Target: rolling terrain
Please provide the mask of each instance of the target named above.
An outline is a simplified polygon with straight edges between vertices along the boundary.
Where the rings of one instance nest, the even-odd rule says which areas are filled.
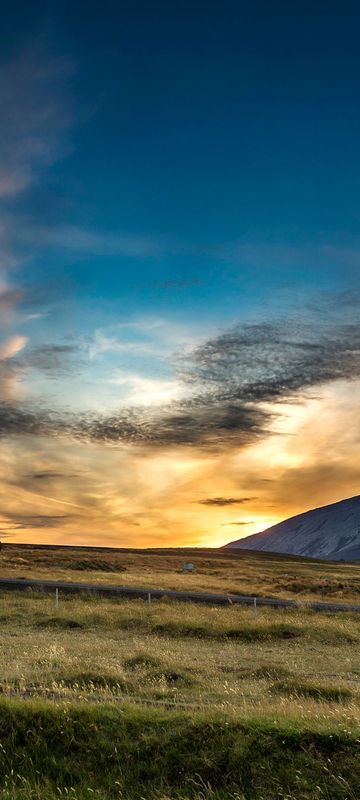
[[[307,800],[358,800],[360,783],[359,739],[360,735],[359,652],[360,639],[358,618],[351,616],[316,615],[304,609],[284,610],[263,609],[255,620],[250,608],[236,607],[209,608],[163,601],[153,602],[150,612],[145,601],[68,596],[61,597],[58,610],[53,598],[38,592],[0,594],[1,659],[0,694],[1,737],[0,758],[0,800],[53,800],[57,798],[119,800]]]
[[[203,592],[246,595],[289,599],[360,604],[360,570],[357,564],[317,560],[284,554],[276,555],[267,552],[238,549],[173,548],[148,550],[43,546],[4,544],[0,554],[0,577],[9,578],[52,580],[149,588],[164,590]],[[193,573],[184,573],[183,564],[190,561],[195,565]]]
[[[259,607],[255,618],[253,608],[238,605],[208,606],[155,598],[149,609],[146,600],[59,592],[59,600],[37,588],[9,592],[0,588],[1,673],[0,678],[1,745],[0,750],[0,800],[145,800],[334,800],[358,800],[360,793],[360,707],[359,616],[354,614],[316,614],[303,604],[303,599],[360,600],[360,571],[357,565],[245,550],[135,550],[5,545],[0,552],[0,576],[136,586],[260,594],[296,598],[296,607],[277,609]],[[195,564],[192,575],[182,571],[186,560]]]

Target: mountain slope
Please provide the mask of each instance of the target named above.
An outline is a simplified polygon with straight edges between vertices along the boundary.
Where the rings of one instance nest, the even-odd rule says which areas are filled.
[[[273,526],[262,532],[227,544],[224,548],[235,548],[284,553],[319,558],[352,560],[360,558],[360,495],[297,515]]]

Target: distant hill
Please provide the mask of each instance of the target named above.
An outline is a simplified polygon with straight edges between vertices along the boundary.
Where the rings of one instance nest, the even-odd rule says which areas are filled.
[[[227,544],[224,548],[235,548],[282,553],[334,560],[338,559],[349,560],[360,559],[360,495],[329,505],[314,509],[287,519],[261,532]]]

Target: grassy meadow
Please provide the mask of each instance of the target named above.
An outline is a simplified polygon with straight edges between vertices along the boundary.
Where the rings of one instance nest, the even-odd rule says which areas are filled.
[[[210,549],[120,550],[69,548],[40,549],[4,544],[0,553],[0,575],[4,577],[31,578],[124,585],[165,589],[203,591],[273,597],[295,598],[299,600],[320,600],[360,604],[360,565],[316,560],[251,551],[234,551]],[[194,565],[194,573],[183,573],[183,563],[190,560]]]
[[[307,609],[259,609],[256,621],[252,609],[240,606],[214,607],[165,600],[153,601],[149,611],[145,601],[60,594],[58,610],[53,595],[26,590],[0,593],[0,800],[54,800],[60,798],[113,800],[305,800],[359,800],[360,791],[360,615],[317,613]],[[246,592],[245,583],[257,580],[258,594],[279,594],[269,590],[271,576],[280,585],[288,573],[307,584],[306,597],[316,596],[316,582],[326,575],[348,587],[350,600],[356,593],[358,567],[284,558],[202,552],[191,558],[195,565],[194,575],[182,575],[180,569],[189,554],[79,551],[3,548],[0,557],[4,566],[0,573],[18,577],[41,577],[175,588],[193,582],[192,588],[225,591],[244,581],[237,591]]]

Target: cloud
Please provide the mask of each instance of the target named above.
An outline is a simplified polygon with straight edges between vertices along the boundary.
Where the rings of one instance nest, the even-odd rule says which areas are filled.
[[[44,248],[53,247],[68,250],[72,253],[83,254],[89,256],[119,256],[141,258],[147,258],[157,256],[161,249],[159,243],[147,236],[122,234],[115,232],[96,233],[73,225],[68,225],[61,227],[43,227],[24,229],[22,233],[23,240],[34,244],[38,247]]]
[[[89,354],[91,359],[105,353],[130,354],[135,357],[146,355],[151,358],[164,359],[170,360],[175,349],[194,346],[196,340],[194,332],[190,330],[188,325],[181,325],[174,320],[170,321],[162,318],[146,318],[133,320],[123,323],[118,323],[105,329],[96,329],[89,343]]]
[[[15,405],[9,402],[0,405],[0,435],[44,435],[53,436],[68,435],[79,441],[90,441],[107,444],[132,444],[145,446],[164,447],[176,445],[191,445],[213,447],[218,447],[235,439],[239,446],[250,443],[265,432],[263,426],[269,415],[262,411],[254,408],[217,403],[205,398],[196,398],[180,403],[170,403],[159,407],[155,405],[126,408],[110,415],[90,412],[82,414],[60,411],[56,412],[29,404]]]
[[[21,386],[19,382],[20,372],[18,367],[14,363],[13,358],[26,346],[27,338],[18,335],[10,337],[0,345],[0,402],[15,402],[22,394]]]
[[[81,349],[79,345],[71,344],[51,344],[47,345],[41,345],[30,348],[26,351],[22,360],[18,362],[24,368],[32,368],[47,374],[48,377],[55,378],[66,375],[71,374],[74,370],[78,371],[81,363],[80,355]]]
[[[7,311],[13,309],[23,298],[23,290],[18,288],[12,288],[10,289],[5,289],[1,292],[0,290],[0,313],[3,314]]]
[[[24,351],[28,340],[25,336],[15,335],[4,341],[0,346],[0,400],[8,402],[22,398],[24,391],[20,383],[20,379],[24,374],[25,370],[32,368],[42,372],[52,379],[57,378],[71,374],[74,370],[78,371],[81,364],[79,356],[80,350],[79,345],[43,345],[34,347]],[[11,407],[7,406],[5,416],[9,414]],[[30,413],[26,412],[26,416],[28,419]],[[18,414],[22,415],[21,408]],[[37,415],[34,411],[33,418]],[[14,408],[13,413],[17,415]],[[19,353],[23,354],[18,357]]]
[[[158,409],[154,406],[138,408],[122,409],[117,414],[101,415],[90,412],[86,414],[73,414],[69,412],[54,412],[28,404],[16,405],[8,402],[0,404],[0,436],[13,435],[33,435],[56,436],[67,435],[78,441],[89,441],[106,444],[130,444],[153,447],[163,447],[183,445],[205,446],[209,448],[220,447],[234,439],[238,446],[249,444],[258,436],[264,433],[262,426],[266,415],[253,409],[239,409],[199,404],[194,407],[185,404],[171,405]]]
[[[70,59],[45,58],[43,54],[34,50],[28,50],[15,59],[2,64],[0,71],[0,100],[3,122],[0,133],[0,198],[17,195],[25,190],[35,179],[39,171],[47,167],[67,152],[66,134],[71,122],[68,106],[64,99],[63,85],[73,70],[73,65]]]
[[[214,497],[210,498],[206,498],[197,502],[204,505],[211,506],[219,507],[246,503],[257,498],[252,497],[245,497],[241,498],[227,497]],[[242,524],[241,522],[236,524]]]
[[[154,379],[146,378],[136,374],[117,374],[115,377],[110,379],[110,383],[127,388],[126,397],[126,401],[135,405],[149,406],[170,401],[176,399],[184,388],[180,382],[176,380]]]
[[[282,320],[253,325],[237,326],[190,350],[178,360],[178,379],[193,392],[183,399],[149,410],[140,406],[121,410],[118,414],[100,417],[84,415],[78,425],[78,434],[97,441],[112,442],[123,441],[164,446],[178,444],[214,447],[228,446],[233,440],[239,447],[254,442],[267,434],[269,425],[276,411],[274,403],[299,399],[299,393],[322,384],[341,379],[351,380],[360,374],[360,326],[352,322],[346,325],[294,320]],[[265,405],[272,403],[272,411]]]
[[[66,474],[58,471],[52,470],[45,470],[47,471],[30,473],[25,477],[31,480],[54,480],[52,479],[75,477],[72,475]]]
[[[0,536],[7,535],[18,530],[34,529],[39,528],[53,528],[61,526],[66,520],[72,519],[75,515],[63,515],[33,514],[25,515],[27,514],[6,513],[6,517],[0,521],[0,526],[5,526],[1,529]]]
[[[17,335],[10,338],[3,343],[0,347],[0,362],[6,361],[12,358],[24,348],[27,342],[27,337]]]
[[[0,65],[0,103],[2,111],[2,123],[0,129],[0,197],[1,207],[0,234],[0,310],[2,328],[19,320],[21,306],[27,306],[29,291],[24,287],[15,286],[8,276],[28,258],[21,241],[22,222],[14,211],[17,198],[31,186],[48,167],[69,152],[67,135],[72,121],[65,84],[74,67],[70,59],[49,57],[38,49],[33,48],[25,51],[17,57]],[[0,401],[8,403],[21,399],[23,391],[20,383],[23,367],[20,359],[13,359],[23,349],[26,342],[25,338],[19,335],[10,337],[0,344]],[[17,411],[7,408],[2,414],[3,420],[15,419]],[[21,414],[22,419],[30,417],[27,411]]]
[[[182,291],[188,288],[199,285],[203,284],[205,280],[198,278],[185,278],[183,279],[171,279],[160,281],[154,281],[150,283],[141,285],[137,287],[137,291],[142,291],[148,288],[153,289],[157,289],[171,291]]]
[[[203,344],[179,361],[180,374],[185,382],[194,385],[202,384],[206,387],[215,387],[220,398],[249,403],[257,403],[280,400],[301,389],[341,378],[351,379],[360,373],[360,326],[356,324],[341,325],[315,324],[293,320],[282,320],[278,322],[266,322],[254,325],[237,326]]]
[[[234,525],[241,526],[245,525],[254,524],[254,522],[250,520],[251,521],[237,521],[225,523],[222,523],[222,527],[227,526]]]
[[[137,407],[120,410],[117,414],[103,415],[86,414],[78,417],[74,424],[73,434],[80,438],[112,444],[123,442],[153,446],[189,445],[217,447],[235,438],[239,446],[249,443],[265,432],[264,425],[270,416],[261,410],[241,405],[218,402],[213,397],[196,397],[176,403],[171,403],[158,407]]]
[[[131,386],[130,405],[112,413],[93,413],[51,412],[44,407],[36,408],[24,404],[16,408],[7,402],[0,409],[0,433],[42,433],[54,436],[66,434],[78,440],[112,444],[122,443],[158,447],[181,445],[221,449],[233,444],[242,448],[268,435],[276,410],[276,403],[293,402],[309,389],[340,379],[351,380],[360,374],[360,327],[354,323],[333,325],[319,323],[311,325],[304,321],[285,320],[254,325],[237,326],[186,352],[177,362],[179,368],[177,381],[148,381],[140,376],[113,378]],[[48,345],[25,351],[23,364],[42,369],[56,376],[60,370],[68,370],[77,351],[74,345]],[[144,402],[147,392],[151,394],[151,403]]]
[[[154,351],[154,343],[149,341],[138,341],[120,340],[113,336],[106,335],[101,331],[96,331],[91,342],[89,349],[89,355],[91,359],[105,353],[113,353],[130,354],[134,356],[153,355]]]
[[[28,405],[15,404],[11,402],[2,402],[0,405],[0,436],[12,435],[37,434],[42,434],[55,435],[61,432],[66,433],[61,416],[48,411],[43,411],[38,408],[34,408]]]
[[[326,315],[330,314],[339,314],[343,315],[345,313],[349,314],[353,311],[358,312],[360,305],[360,289],[356,286],[342,290],[336,291],[320,291],[317,295],[307,302],[306,307],[311,313]]]

